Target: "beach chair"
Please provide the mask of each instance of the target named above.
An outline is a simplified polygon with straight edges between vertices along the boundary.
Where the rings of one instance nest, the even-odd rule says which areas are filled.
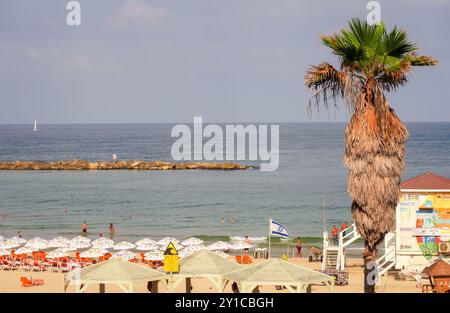
[[[68,264],[65,262],[64,262],[60,264],[59,270],[62,274],[63,273],[69,272]]]
[[[241,264],[242,262],[242,256],[241,255],[237,255],[235,258],[237,263]]]
[[[242,261],[243,264],[251,264],[252,262],[252,258],[250,256],[246,255],[244,255]]]
[[[21,277],[20,280],[22,284],[22,287],[31,287],[33,286],[31,280],[29,280],[29,279],[25,277]]]
[[[4,260],[1,265],[3,271],[4,270],[11,270],[11,265],[10,267],[9,261],[5,260]]]
[[[39,286],[44,285],[44,280],[42,279],[32,279],[31,282],[32,285],[35,286]]]

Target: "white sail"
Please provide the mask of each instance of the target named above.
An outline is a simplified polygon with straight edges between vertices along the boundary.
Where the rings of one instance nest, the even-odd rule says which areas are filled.
[[[37,120],[34,121],[34,126],[33,131],[37,131]]]

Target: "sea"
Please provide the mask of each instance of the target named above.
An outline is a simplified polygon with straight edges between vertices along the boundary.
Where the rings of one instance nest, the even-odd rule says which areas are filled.
[[[197,236],[207,241],[227,240],[229,236],[267,236],[269,217],[284,225],[291,237],[301,236],[304,242],[321,242],[322,231],[345,222],[351,224],[350,202],[346,190],[347,172],[343,165],[344,123],[280,123],[279,169],[272,172],[264,172],[257,169],[234,171],[183,170],[179,171],[135,171],[125,170],[103,171],[0,171],[0,235],[6,237],[16,235],[19,230],[24,237],[74,236],[79,234],[84,220],[88,225],[88,235],[94,239],[100,233],[107,234],[110,222],[115,225],[117,238],[131,241],[145,236],[156,239],[166,236],[182,238]],[[0,161],[31,160],[111,160],[113,153],[121,160],[155,160],[172,161],[171,148],[176,138],[171,137],[172,124],[73,124],[67,125],[39,124],[36,133],[31,125],[0,125]],[[407,123],[410,135],[407,145],[405,179],[430,171],[450,178],[450,123]],[[246,161],[241,163],[259,165],[258,161]]]

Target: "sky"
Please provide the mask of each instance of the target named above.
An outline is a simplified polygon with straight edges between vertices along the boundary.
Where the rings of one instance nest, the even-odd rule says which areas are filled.
[[[81,26],[69,26],[66,22],[68,0],[1,0],[0,5],[0,124],[31,123],[36,119],[41,123],[115,123],[192,122],[195,116],[202,116],[205,122],[341,122],[349,119],[345,107],[307,114],[306,106],[311,95],[302,82],[305,71],[310,65],[326,61],[337,64],[337,58],[320,43],[319,35],[340,31],[352,17],[366,18],[368,1],[356,0],[325,1],[279,0],[81,0]],[[450,42],[447,37],[450,26],[450,0],[386,0],[381,2],[381,17],[390,28],[395,24],[408,31],[409,39],[419,44],[421,54],[432,55],[440,61],[437,67],[415,69],[408,86],[388,96],[390,104],[404,121],[450,121],[450,108],[445,91],[450,87]]]

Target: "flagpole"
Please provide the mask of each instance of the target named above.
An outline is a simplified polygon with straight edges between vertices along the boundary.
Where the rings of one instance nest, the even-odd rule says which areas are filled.
[[[271,256],[271,217],[269,217],[269,243],[268,254],[268,258],[272,257]]]
[[[289,243],[290,237],[288,237],[287,240],[287,256],[289,259]]]

